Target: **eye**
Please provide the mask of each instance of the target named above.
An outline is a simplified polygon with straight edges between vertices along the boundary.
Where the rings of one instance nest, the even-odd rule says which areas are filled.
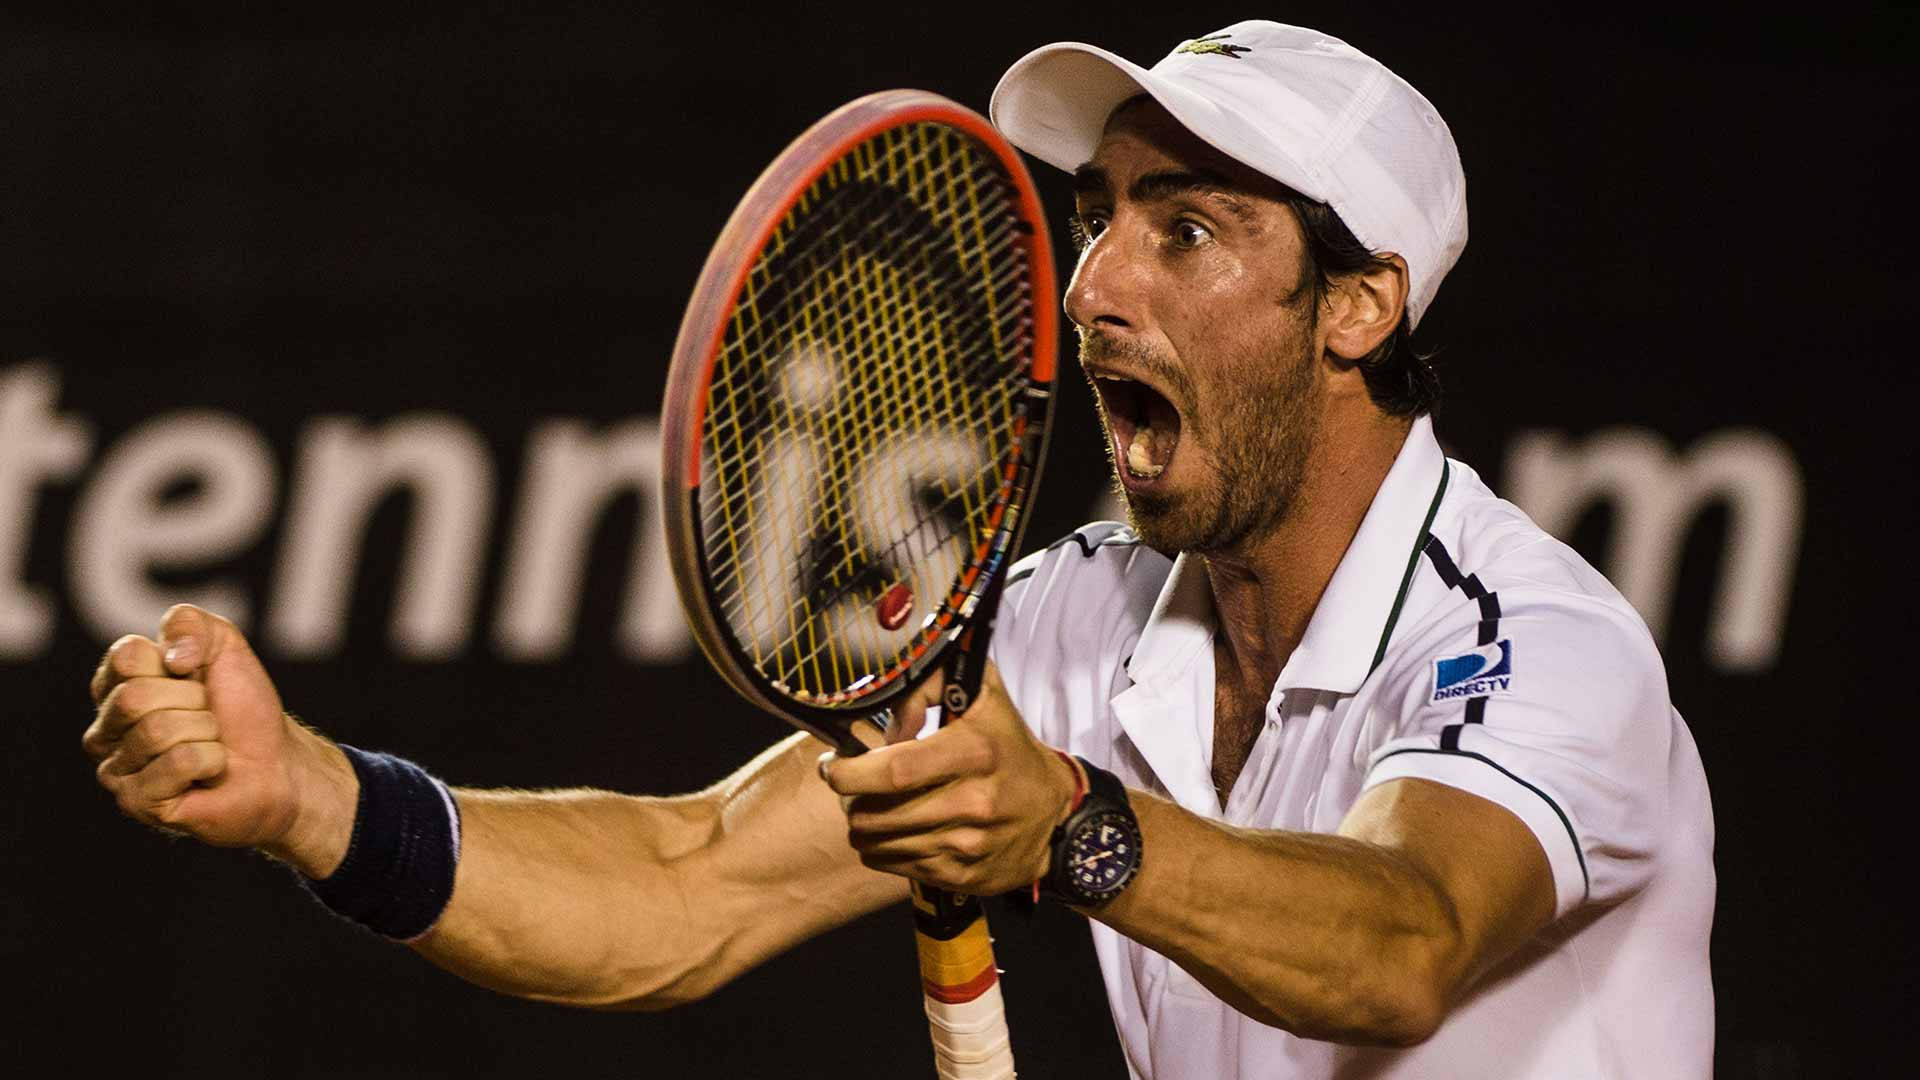
[[[1069,229],[1074,246],[1079,249],[1086,248],[1105,231],[1107,220],[1105,215],[1096,211],[1088,211],[1075,214],[1069,218]]]
[[[1213,239],[1210,231],[1206,226],[1191,220],[1183,219],[1176,222],[1172,231],[1173,240],[1176,247],[1187,249],[1198,247]]]

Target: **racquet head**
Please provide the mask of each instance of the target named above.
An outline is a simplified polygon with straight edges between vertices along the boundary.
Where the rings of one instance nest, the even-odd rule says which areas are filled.
[[[947,655],[1015,551],[1044,452],[1057,346],[1052,259],[1038,196],[1014,149],[978,114],[931,93],[898,89],[855,100],[812,126],[769,166],[738,206],[705,264],[676,341],[663,415],[663,504],[672,569],[695,636],[726,681],[749,700],[845,749],[858,749],[850,725],[889,707]]]

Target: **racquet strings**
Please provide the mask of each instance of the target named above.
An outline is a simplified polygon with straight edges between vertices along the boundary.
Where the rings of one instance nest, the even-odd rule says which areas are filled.
[[[991,549],[1022,453],[1022,397],[1032,350],[1032,300],[1016,192],[998,161],[969,137],[941,124],[917,123],[885,129],[838,159],[794,201],[747,274],[714,362],[703,429],[699,514],[705,564],[718,609],[752,665],[778,690],[813,705],[850,706],[899,677],[936,642]]]

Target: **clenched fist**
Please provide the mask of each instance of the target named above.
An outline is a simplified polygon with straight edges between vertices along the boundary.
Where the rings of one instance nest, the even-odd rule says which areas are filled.
[[[981,896],[1028,886],[1047,871],[1052,830],[1068,815],[1077,784],[1075,769],[1035,737],[1008,696],[995,666],[988,663],[978,697],[966,713],[924,739],[919,737],[928,707],[939,701],[944,682],[938,674],[914,690],[894,712],[902,721],[889,729],[887,746],[853,758],[822,755],[820,770],[830,787],[844,798],[849,840],[866,866],[955,891]]]
[[[165,613],[157,640],[131,634],[114,643],[92,677],[91,692],[98,711],[82,739],[83,750],[97,763],[96,776],[130,818],[218,845],[256,847],[317,878],[327,876],[346,854],[358,793],[352,769],[336,746],[286,716],[275,686],[239,631],[227,620],[186,604]]]

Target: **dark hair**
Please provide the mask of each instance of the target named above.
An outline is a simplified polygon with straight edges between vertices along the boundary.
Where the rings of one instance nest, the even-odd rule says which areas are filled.
[[[1421,352],[1414,347],[1408,317],[1404,314],[1392,333],[1367,355],[1357,361],[1372,401],[1389,415],[1412,417],[1433,411],[1440,394],[1440,380],[1431,360],[1436,351]],[[1328,205],[1290,192],[1285,199],[1302,225],[1307,241],[1305,259],[1315,317],[1335,278],[1388,265],[1359,241]]]

